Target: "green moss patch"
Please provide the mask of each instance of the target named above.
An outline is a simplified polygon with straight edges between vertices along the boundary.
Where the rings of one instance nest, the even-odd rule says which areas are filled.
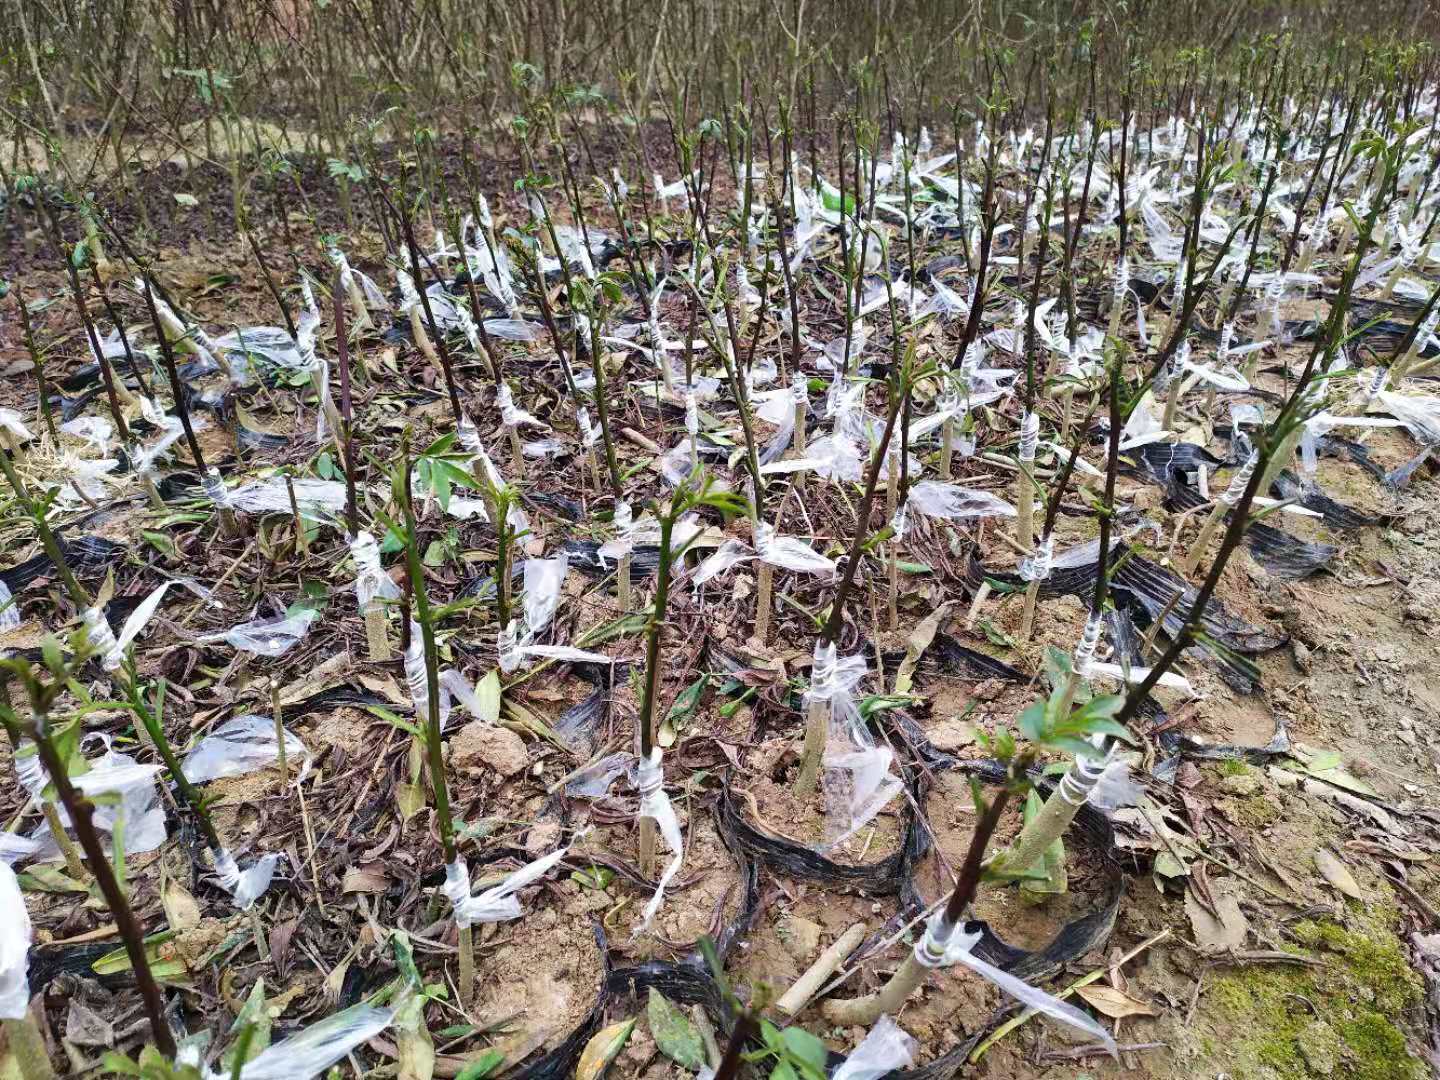
[[[1299,1080],[1323,1075],[1344,1080],[1418,1080],[1429,1075],[1425,1065],[1409,1052],[1401,1025],[1422,1000],[1423,984],[1406,960],[1399,941],[1385,929],[1373,926],[1347,928],[1328,922],[1304,922],[1295,927],[1295,936],[1308,948],[1299,954],[1320,961],[1320,965],[1265,965],[1229,970],[1209,984],[1206,995],[1210,1012],[1234,1059],[1237,1076]]]

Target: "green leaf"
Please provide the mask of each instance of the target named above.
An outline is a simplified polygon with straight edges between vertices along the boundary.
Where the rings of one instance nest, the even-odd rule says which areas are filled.
[[[230,1035],[237,1035],[248,1027],[250,1034],[248,1043],[244,1044],[237,1040],[221,1058],[223,1070],[227,1075],[233,1070],[242,1049],[245,1055],[239,1060],[247,1063],[270,1045],[271,1023],[266,1004],[263,977],[256,980],[240,1012],[231,1026]]]
[[[1124,696],[1111,694],[1112,695],[1096,695],[1075,714],[1076,718],[1087,720],[1094,719],[1110,719],[1119,714],[1124,705]]]
[[[448,554],[446,546],[442,540],[434,540],[428,545],[422,560],[426,566],[434,567],[442,565],[446,560]]]
[[[1046,733],[1046,703],[1042,701],[1034,701],[1023,710],[1018,719],[1018,725],[1025,738],[1032,742],[1039,743],[1044,740]]]
[[[592,648],[597,645],[616,638],[643,633],[648,622],[648,613],[639,612],[627,615],[608,623],[585,632],[576,643],[577,648]]]
[[[825,209],[832,211],[838,211],[842,209],[847,214],[854,212],[855,204],[853,197],[847,193],[843,197],[843,203],[840,192],[827,184],[822,189],[822,201]]]
[[[707,1065],[703,1043],[699,1032],[686,1016],[653,987],[648,990],[647,1018],[651,1034],[658,1048],[668,1057],[680,1065],[693,1071],[697,1071]]]
[[[309,611],[321,612],[328,603],[329,591],[325,582],[308,579],[301,582],[300,595],[286,608],[286,617],[293,617]]]
[[[17,874],[16,878],[23,891],[36,892],[65,893],[69,892],[85,894],[89,891],[87,886],[78,882],[56,867],[45,864],[35,864],[28,870]]]
[[[813,1075],[823,1080],[826,1074],[826,1067],[828,1052],[823,1042],[816,1036],[801,1027],[793,1026],[785,1028],[783,1033],[785,1049],[791,1061],[801,1066],[807,1075]]]
[[[494,1049],[488,1049],[481,1056],[461,1070],[457,1075],[456,1080],[478,1080],[491,1074],[500,1065],[504,1062],[505,1056],[501,1051]],[[446,1033],[441,1031],[442,1037]]]
[[[403,931],[397,930],[391,933],[390,941],[395,955],[396,965],[402,977],[410,984],[418,987],[421,983],[420,975],[415,963],[408,935]]]
[[[992,592],[998,595],[1017,593],[1025,591],[1025,586],[1007,583],[994,578],[986,577],[984,581],[989,584]]]
[[[703,692],[708,685],[709,676],[706,672],[678,695],[662,722],[656,734],[656,741],[661,747],[668,748],[674,744],[678,736],[678,732],[697,712]]]
[[[1088,739],[1077,736],[1052,733],[1043,740],[1045,746],[1052,749],[1079,756],[1095,753],[1095,749]]]
[[[573,871],[570,878],[583,888],[595,891],[603,891],[612,883],[615,877],[615,872],[607,867],[590,867],[592,868]]]
[[[422,737],[421,727],[404,720],[383,706],[372,704],[365,706],[365,710],[401,730],[417,738]]]
[[[107,1051],[102,1058],[102,1072],[107,1075],[134,1077],[143,1077],[140,1066],[126,1055],[117,1051]]]
[[[861,717],[868,720],[872,715],[882,712],[909,706],[915,703],[918,699],[914,696],[906,694],[892,694],[888,695],[868,695],[861,700],[859,707]]]
[[[1299,742],[1292,746],[1290,756],[1299,762],[1303,771],[1314,778],[1368,798],[1380,798],[1374,788],[1341,767],[1343,759],[1338,752],[1326,750],[1318,751]]]
[[[1007,648],[1014,648],[1017,644],[1014,638],[1000,628],[996,627],[990,619],[983,619],[978,622],[979,627],[989,641],[993,644]]]
[[[176,936],[176,931],[166,930],[144,939],[144,950],[155,978],[174,981],[184,978],[189,973],[185,963],[179,959],[161,959],[160,946],[168,942]],[[111,976],[131,971],[132,967],[126,948],[122,947],[105,954],[93,962],[92,969],[96,975]]]
[[[141,529],[141,536],[162,554],[172,558],[178,556],[178,550],[173,540],[166,533]]]

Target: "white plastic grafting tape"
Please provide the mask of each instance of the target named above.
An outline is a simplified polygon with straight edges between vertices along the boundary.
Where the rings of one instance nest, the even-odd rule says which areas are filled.
[[[1054,549],[1054,537],[1047,536],[1040,541],[1033,555],[1023,560],[1019,568],[1019,576],[1027,582],[1042,581],[1049,577],[1053,563]]]
[[[395,272],[398,286],[401,294],[400,312],[408,313],[420,303],[420,297],[410,273],[397,269]]]
[[[522,415],[515,405],[512,392],[508,385],[502,384],[496,390],[496,404],[501,414],[502,422],[506,427],[516,427],[522,420]]]
[[[0,633],[18,628],[22,621],[18,602],[16,602],[9,588],[4,582],[0,580]]]
[[[232,507],[232,500],[229,492],[217,468],[210,466],[202,478],[202,484],[205,495],[217,508],[225,509]]]
[[[222,847],[213,853],[216,874],[222,887],[231,895],[238,909],[247,912],[268,889],[280,857],[277,852],[263,856],[242,872],[228,849]]]
[[[1113,285],[1113,294],[1116,302],[1123,301],[1127,292],[1130,275],[1129,263],[1127,258],[1122,258],[1117,265]]]
[[[1020,461],[1029,463],[1034,461],[1038,445],[1040,423],[1038,413],[1027,411],[1022,418],[1018,456]]]
[[[577,425],[580,433],[582,446],[587,449],[594,448],[600,436],[599,430],[592,425],[588,411],[584,406],[577,408],[576,415]]]
[[[616,537],[612,551],[617,551],[622,555],[627,554],[632,550],[634,543],[635,525],[632,508],[628,501],[621,499],[616,502],[613,515]]]
[[[400,595],[400,590],[380,563],[380,545],[371,534],[362,529],[350,538],[350,557],[355,560],[355,592],[362,608],[377,596],[392,600]]]
[[[899,540],[904,538],[908,530],[908,517],[909,505],[908,501],[899,505],[889,524],[891,528],[894,539]]]
[[[1364,400],[1368,402],[1384,389],[1389,377],[1389,369],[1381,366],[1377,368],[1363,391]]]
[[[427,668],[425,661],[423,640],[419,626],[412,621],[410,629],[410,643],[404,654],[404,669],[406,681],[415,710],[416,722],[422,724],[427,721],[429,700]]]
[[[519,667],[522,655],[518,642],[518,620],[512,619],[507,625],[498,629],[496,643],[497,663],[501,671],[508,675]]]
[[[1082,755],[1078,757],[1062,777],[1057,787],[1057,795],[1070,805],[1078,807],[1085,803],[1103,773],[1107,763],[1105,760],[1094,761]]]
[[[232,895],[240,881],[241,873],[237,864],[229,850],[223,847],[213,853],[216,874],[222,887]]]
[[[653,819],[673,857],[662,872],[655,891],[644,910],[642,922],[635,932],[637,934],[648,926],[661,905],[666,888],[683,864],[683,839],[674,809],[663,787],[663,750],[657,746],[652,748],[650,758],[639,760],[637,772],[637,787],[640,793],[638,817]]]
[[[1440,325],[1440,306],[1434,307],[1422,322],[1416,337],[1414,347],[1421,352],[1426,347]]]
[[[817,643],[814,653],[809,687],[805,695],[816,700],[829,701],[834,697],[838,687],[837,674],[837,649],[834,643],[825,644]]]
[[[956,942],[956,928],[954,924],[946,922],[941,912],[930,920],[920,941],[914,946],[914,957],[921,966],[932,970],[947,966],[952,966],[957,960],[947,960],[947,956]],[[962,939],[968,936],[963,934],[957,935]]]
[[[1156,398],[1163,398],[1168,391],[1171,383],[1180,371],[1175,355],[1166,360],[1153,380],[1152,391]]]
[[[774,526],[764,521],[756,521],[753,526],[753,544],[756,554],[762,561],[769,562],[773,561],[775,532]]]
[[[82,611],[82,622],[86,629],[88,641],[99,655],[101,666],[106,672],[118,670],[122,665],[124,656],[122,648],[99,607],[92,606]]]
[[[1074,651],[1073,662],[1074,671],[1082,677],[1086,676],[1094,657],[1100,638],[1103,622],[1102,616],[1092,611],[1087,617],[1081,638]]]
[[[1273,279],[1267,283],[1264,295],[1272,310],[1278,314],[1278,307],[1285,291],[1285,279],[1277,271]]]
[[[461,418],[457,430],[457,437],[463,449],[468,453],[474,455],[481,455],[484,451],[478,430],[467,414]]]
[[[934,969],[962,965],[969,968],[1027,1006],[1086,1033],[1099,1040],[1114,1054],[1115,1048],[1114,1039],[1107,1030],[1084,1012],[1033,986],[974,955],[973,950],[982,938],[979,932],[967,933],[946,922],[943,912],[937,912],[928,923],[925,933],[914,947],[913,956],[918,964],[928,969]]]
[[[1258,450],[1252,452],[1244,465],[1235,473],[1225,491],[1219,495],[1219,501],[1228,507],[1234,507],[1243,496],[1244,492],[1250,481],[1257,466],[1259,458]]]
[[[445,881],[441,887],[442,894],[451,902],[457,926],[462,929],[471,926],[469,915],[465,908],[471,894],[471,881],[467,864],[462,857],[457,856],[456,860],[446,866]]]
[[[380,562],[380,553],[378,543],[372,534],[367,531],[362,530],[349,539],[349,547],[352,558],[356,565],[357,575],[371,575],[384,572]]]
[[[693,390],[687,390],[685,394],[685,410],[684,423],[687,434],[693,439],[698,435],[700,424],[697,396]]]

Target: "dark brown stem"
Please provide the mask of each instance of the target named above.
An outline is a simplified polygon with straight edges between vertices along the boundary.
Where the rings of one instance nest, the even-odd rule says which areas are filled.
[[[889,401],[885,425],[880,442],[871,460],[864,493],[857,517],[856,530],[849,550],[845,569],[835,595],[829,615],[821,634],[821,641],[828,645],[836,643],[843,625],[845,604],[852,587],[868,534],[869,519],[876,492],[880,470],[884,462],[900,409],[900,395],[892,394]]]
[[[207,471],[204,456],[195,434],[187,406],[172,347],[160,321],[151,286],[147,278],[141,285],[161,352],[162,360],[172,392],[177,412],[180,418],[188,446],[197,467],[203,476]]]
[[[332,283],[341,404],[341,417],[344,429],[341,434],[346,478],[346,519],[349,536],[354,538],[359,532],[352,416],[353,412],[344,293],[341,283],[340,269],[336,268]]]
[[[972,835],[965,859],[946,905],[944,918],[947,924],[953,926],[958,924],[967,906],[972,902],[981,882],[985,854],[990,840],[998,827],[1001,817],[1010,798],[1009,788],[1001,788],[986,808]]]
[[[653,743],[654,715],[659,694],[660,660],[668,599],[672,554],[670,548],[675,515],[673,507],[670,512],[661,517],[660,528],[659,566],[655,597],[646,629],[646,667],[640,711],[638,717],[641,757],[648,762]]]
[[[1110,539],[1112,528],[1121,426],[1119,393],[1120,389],[1120,359],[1117,355],[1110,372],[1109,425],[1106,476],[1103,504],[1099,513],[1099,538],[1100,544],[1096,572],[1096,585],[1090,612],[1097,617],[1103,612],[1108,584]]]
[[[84,300],[82,289],[72,258],[64,255],[62,247],[62,255],[64,259],[76,308],[82,322],[87,339],[99,365],[108,403],[117,431],[123,443],[128,446],[130,442],[130,432],[121,407],[112,366],[105,356]]]
[[[135,376],[142,394],[148,398],[152,396],[135,353],[132,349],[123,321],[105,289],[104,283],[100,276],[97,264],[92,260],[89,264],[91,274],[102,303],[120,338],[130,369]]]
[[[37,719],[31,720],[29,731],[61,803],[66,809],[93,874],[114,920],[128,956],[156,1046],[167,1057],[174,1058],[176,1045],[164,1015],[163,997],[147,960],[143,932],[106,856],[93,821],[94,805],[72,785],[64,764]]]
[[[755,1016],[747,1010],[738,1015],[727,1044],[725,1052],[714,1074],[714,1080],[736,1080],[745,1047],[759,1035],[759,1025]]]

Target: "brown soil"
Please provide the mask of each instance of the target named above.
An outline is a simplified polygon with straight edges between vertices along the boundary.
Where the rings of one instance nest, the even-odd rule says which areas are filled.
[[[521,1029],[547,1050],[561,1042],[592,1009],[600,986],[603,964],[588,918],[572,918],[568,907],[547,904],[529,915],[524,921],[496,925],[492,933],[477,936],[477,995],[473,1012],[478,1023],[511,1036]]]

